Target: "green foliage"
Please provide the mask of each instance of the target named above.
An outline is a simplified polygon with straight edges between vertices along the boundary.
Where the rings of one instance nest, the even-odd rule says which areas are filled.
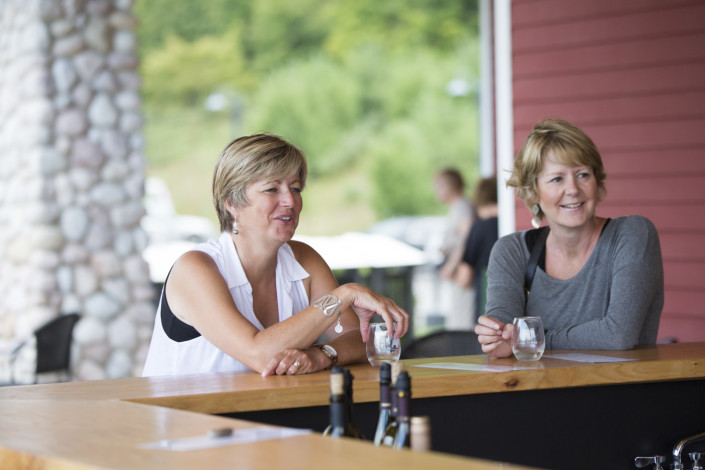
[[[176,1],[171,0],[140,0],[135,3],[135,11],[140,23],[139,29],[140,47],[142,53],[148,53],[163,46],[168,37],[176,37],[187,42],[191,42],[205,36],[220,36],[227,32],[234,24],[241,24],[249,15],[253,2],[237,0]]]
[[[255,131],[265,130],[279,134],[290,140],[304,150],[308,157],[312,174],[321,173],[323,155],[337,145],[347,130],[354,128],[360,116],[359,86],[354,79],[341,67],[329,60],[321,57],[316,57],[310,60],[294,63],[278,70],[263,81],[253,99],[254,107],[247,113],[246,128]]]
[[[382,2],[375,0],[346,0],[336,2],[337,8],[333,10],[335,28],[332,29],[325,45],[326,51],[337,57],[345,57],[361,47],[372,45],[379,45],[388,51],[412,53],[420,47],[430,47],[440,52],[447,52],[453,50],[456,44],[468,38],[477,36],[477,2],[472,0],[386,0]]]
[[[257,73],[265,74],[297,60],[307,60],[309,56],[318,54],[324,41],[331,30],[331,10],[335,2],[331,3],[319,0],[257,0],[252,3],[251,14],[244,23],[246,25],[242,39],[243,44],[248,53],[251,66]]]
[[[247,74],[244,57],[237,38],[237,32],[234,30],[219,37],[205,36],[193,42],[187,42],[175,36],[168,37],[163,47],[148,54],[142,60],[141,71],[144,78],[143,95],[148,102],[167,103],[180,103],[188,106],[199,105],[206,96],[218,88],[233,89],[245,89],[250,85],[251,79]]]
[[[189,178],[207,174],[193,165],[206,165],[208,173],[218,152],[236,132],[274,131],[300,146],[308,156],[312,176],[307,198],[317,186],[329,192],[320,201],[320,210],[354,206],[360,224],[369,224],[368,207],[379,217],[442,211],[432,192],[432,176],[440,166],[456,165],[471,184],[476,177],[477,118],[475,95],[451,98],[445,90],[449,81],[460,78],[474,84],[477,76],[477,23],[476,0],[302,0],[209,0],[205,2],[173,2],[169,0],[142,0],[135,5],[139,16],[145,108],[149,110],[146,126],[148,160],[157,170],[170,175],[172,185],[187,187]],[[241,116],[231,111],[237,122],[225,112],[207,114],[202,100],[218,89],[237,97],[242,101]],[[316,218],[306,219],[310,227],[331,226],[325,215],[320,223]],[[336,220],[336,226],[349,228],[356,218],[347,216],[347,220]],[[177,177],[179,167],[187,176]],[[336,181],[328,186],[323,180]]]
[[[428,96],[418,102],[413,114],[407,119],[386,127],[384,132],[377,139],[369,155],[369,173],[373,183],[372,204],[380,217],[433,213],[440,211],[433,192],[432,185],[433,175],[441,168],[447,166],[457,167],[468,182],[477,179],[476,111],[465,102],[454,102],[448,97],[438,99],[432,96]]]

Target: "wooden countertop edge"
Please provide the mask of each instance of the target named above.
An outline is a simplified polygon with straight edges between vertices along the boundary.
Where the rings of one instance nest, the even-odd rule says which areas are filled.
[[[589,364],[574,364],[564,367],[551,367],[501,372],[482,372],[447,370],[413,367],[421,363],[427,363],[429,359],[404,361],[412,378],[412,394],[417,398],[465,395],[601,385],[608,385],[705,378],[705,359],[690,359],[681,359]],[[211,414],[219,414],[328,405],[327,381],[310,385],[269,389],[239,390],[225,390],[209,393],[197,393],[185,395],[157,396],[125,399],[126,401]],[[359,403],[379,401],[379,381],[361,373],[361,378],[354,381],[354,400]]]

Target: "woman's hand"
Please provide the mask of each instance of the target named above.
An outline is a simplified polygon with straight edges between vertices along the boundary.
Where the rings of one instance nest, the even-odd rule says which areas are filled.
[[[516,327],[512,324],[504,323],[497,319],[483,315],[478,318],[478,322],[475,328],[475,332],[478,336],[478,340],[482,347],[483,352],[493,357],[500,358],[512,356],[511,340],[513,329]]]
[[[362,285],[361,284],[346,284],[335,289],[334,294],[342,300],[348,303],[360,320],[360,331],[362,336],[362,340],[366,343],[368,337],[370,320],[376,315],[381,316],[387,325],[389,332],[393,332],[394,337],[400,338],[407,332],[409,324],[409,314],[392,300]]]
[[[273,375],[291,375],[306,374],[322,370],[328,367],[330,361],[320,350],[317,346],[313,346],[304,350],[291,348],[286,349],[278,353],[268,361],[261,374],[263,377]]]

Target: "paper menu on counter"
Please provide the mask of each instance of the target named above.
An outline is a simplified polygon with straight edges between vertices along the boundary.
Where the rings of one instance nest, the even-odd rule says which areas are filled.
[[[594,363],[606,363],[637,361],[635,360],[637,359],[621,358],[580,353],[548,353],[543,356],[555,359],[559,359],[577,362]]]
[[[166,450],[184,452],[219,447],[228,445],[249,443],[267,440],[287,438],[310,433],[310,430],[267,426],[258,426],[258,427],[234,430],[232,434],[227,436],[214,437],[206,434],[197,436],[175,439],[168,439],[141,444],[139,447],[143,449],[162,450]]]
[[[515,370],[535,369],[534,367],[512,366],[507,366],[484,364],[453,363],[452,363],[431,363],[414,365],[413,367],[438,368],[441,369],[462,370],[469,371],[492,372],[505,372]]]

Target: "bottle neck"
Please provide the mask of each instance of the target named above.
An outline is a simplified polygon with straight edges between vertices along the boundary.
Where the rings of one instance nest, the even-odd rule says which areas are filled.
[[[390,388],[388,384],[381,384],[380,387],[380,409],[390,409],[392,405],[391,404],[391,392]]]
[[[334,428],[345,428],[347,424],[348,418],[347,407],[344,395],[331,395],[330,402],[330,425]]]
[[[402,422],[409,422],[411,414],[410,405],[410,390],[401,390],[397,392],[397,419]]]

